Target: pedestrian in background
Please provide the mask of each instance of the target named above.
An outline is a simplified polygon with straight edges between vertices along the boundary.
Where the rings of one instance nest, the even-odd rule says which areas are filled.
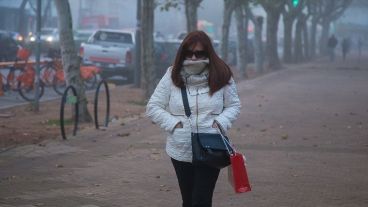
[[[342,41],[341,45],[342,49],[343,60],[345,60],[348,53],[349,53],[350,49],[350,39],[346,37],[342,40]]]
[[[327,45],[328,49],[328,52],[330,57],[330,61],[334,61],[335,57],[335,49],[338,43],[338,41],[333,33],[329,38],[328,41]]]
[[[363,43],[364,45],[363,40],[360,36],[357,43],[358,48],[359,58],[361,57],[362,53]]]
[[[232,77],[232,73],[228,65],[222,60],[218,56],[215,52],[210,39],[207,34],[201,31],[195,31],[188,34],[184,39],[177,52],[174,65],[169,68],[157,86],[147,105],[147,114],[153,121],[161,126],[168,134],[166,145],[166,152],[170,157],[176,173],[182,197],[182,207],[211,207],[213,193],[220,171],[221,170],[204,165],[192,165],[192,156],[191,132],[212,133],[218,133],[220,129],[225,133],[230,128],[240,111],[240,102],[235,83]],[[181,92],[181,87],[186,87],[189,105],[192,114],[189,119],[186,117]]]

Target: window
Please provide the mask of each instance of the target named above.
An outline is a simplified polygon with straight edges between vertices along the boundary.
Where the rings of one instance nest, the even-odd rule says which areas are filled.
[[[132,35],[128,33],[110,32],[101,31],[96,33],[95,38],[98,41],[102,41],[116,43],[131,44],[133,43],[132,36]]]

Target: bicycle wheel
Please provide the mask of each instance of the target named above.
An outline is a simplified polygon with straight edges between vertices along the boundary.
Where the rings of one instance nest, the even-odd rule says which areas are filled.
[[[78,119],[79,121],[78,113],[79,115],[78,108],[78,98],[76,90],[73,86],[68,86],[65,90],[63,94],[61,99],[60,112],[60,124],[61,134],[63,139],[66,140],[68,135],[73,134],[71,135],[75,136],[78,129]]]
[[[46,86],[52,86],[55,76],[56,72],[52,65],[48,64],[45,64],[41,69],[40,74],[41,80],[44,84]]]
[[[14,67],[11,67],[8,72],[8,73],[6,77],[6,82],[3,82],[5,91],[6,90],[9,90],[16,91],[18,88],[19,81],[17,77],[19,77],[22,73],[23,72],[19,69]]]
[[[56,75],[53,81],[53,85],[52,85],[55,92],[60,95],[64,95],[63,94],[66,88],[66,82],[65,80],[61,80],[57,78],[56,79]]]
[[[24,100],[29,101],[34,101],[36,96],[36,85],[34,81],[31,84],[25,81],[20,80],[18,83],[18,91],[20,95]],[[40,98],[43,96],[44,90],[44,86],[42,82],[40,82],[39,85],[39,94],[38,98]]]
[[[0,71],[0,96],[4,95],[3,94],[6,90],[6,80],[2,73]]]
[[[107,127],[109,122],[110,110],[110,94],[107,82],[103,80],[98,83],[97,88],[95,93],[94,108],[95,127],[97,130],[101,126]],[[104,120],[99,120],[99,116],[100,117],[104,117]],[[101,92],[101,87],[102,85],[105,89]]]

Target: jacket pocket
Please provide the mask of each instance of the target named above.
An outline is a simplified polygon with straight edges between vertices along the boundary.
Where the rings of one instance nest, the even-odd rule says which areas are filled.
[[[198,126],[198,132],[203,133],[218,133],[218,130],[215,128],[211,126],[213,125],[215,118],[219,115],[208,114],[208,115],[204,117],[200,120],[199,119]]]
[[[175,117],[180,120],[180,123],[181,121],[183,127],[181,128],[174,128],[172,132],[172,134],[175,134],[175,132],[185,131],[186,130],[190,130],[189,122],[188,121],[185,115],[179,115],[171,114]]]

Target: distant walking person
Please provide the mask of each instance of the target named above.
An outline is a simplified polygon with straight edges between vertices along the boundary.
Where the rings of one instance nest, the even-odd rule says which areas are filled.
[[[335,57],[335,49],[338,43],[338,41],[335,36],[336,35],[331,35],[329,39],[328,38],[328,42],[327,45],[330,58],[331,61],[334,61]]]
[[[343,61],[344,60],[345,60],[348,53],[350,49],[350,39],[346,37],[346,38],[343,39],[341,44],[342,48]]]
[[[357,46],[358,46],[359,58],[360,58],[362,54],[363,42],[362,38],[361,37],[358,39]]]

